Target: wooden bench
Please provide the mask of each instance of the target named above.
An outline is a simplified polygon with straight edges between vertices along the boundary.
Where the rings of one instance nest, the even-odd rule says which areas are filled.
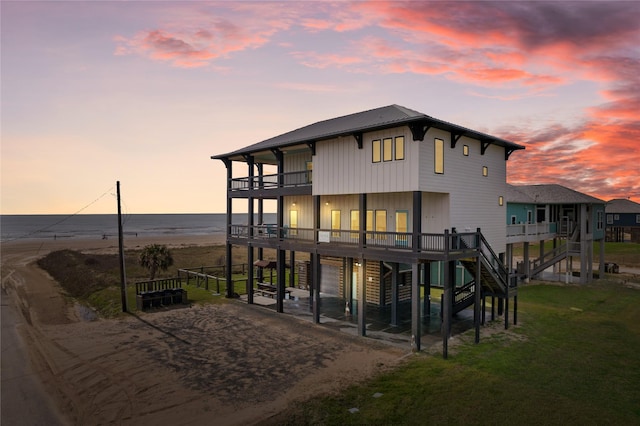
[[[136,283],[136,305],[138,310],[143,310],[153,308],[179,304],[184,304],[188,303],[187,295],[187,291],[182,288],[182,284],[179,278],[170,278]]]

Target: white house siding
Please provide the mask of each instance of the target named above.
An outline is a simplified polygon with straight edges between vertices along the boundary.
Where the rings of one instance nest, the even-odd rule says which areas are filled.
[[[397,210],[408,211],[408,222],[410,232],[413,219],[412,200],[412,193],[408,192],[401,193],[379,193],[367,195],[367,210],[387,210],[386,230],[390,232],[395,231],[395,214]],[[320,207],[321,221],[320,225],[322,229],[331,229],[331,210],[341,210],[341,229],[350,230],[350,210],[359,210],[359,194],[353,194],[349,195],[329,195],[321,196],[321,203]],[[423,211],[425,218],[431,226],[428,231],[423,227],[424,232],[435,232],[442,233],[447,226],[440,225],[448,223],[448,194],[424,194],[423,199]],[[289,227],[290,210],[298,210],[298,228],[313,228],[313,199],[308,196],[287,196],[284,200],[284,223]],[[445,214],[445,217],[437,217]]]
[[[490,144],[482,156],[480,141],[466,137],[460,137],[454,149],[450,147],[450,133],[435,129],[430,129],[420,144],[420,190],[428,192],[449,193],[450,222],[449,227],[455,227],[459,232],[474,231],[479,227],[496,252],[504,252],[506,245],[505,221],[506,213],[506,200],[501,207],[498,203],[499,196],[504,196],[506,189],[506,173],[505,148]],[[444,139],[444,174],[434,173],[434,138]],[[469,145],[469,156],[463,156],[463,145]],[[484,177],[482,173],[483,166],[488,166],[488,176]]]
[[[449,194],[443,193],[422,193],[422,232],[427,233],[443,233],[445,229],[450,229],[450,207]]]
[[[363,148],[359,150],[354,137],[350,136],[321,142],[316,145],[316,155],[314,159],[314,170],[313,195],[372,193],[381,192],[396,192],[411,191],[417,189],[418,163],[417,159],[418,147],[412,140],[411,132],[406,126],[363,134]],[[376,163],[372,163],[372,141],[379,138],[405,136],[405,159]]]
[[[312,160],[312,157],[310,153],[303,153],[289,154],[285,155],[284,160],[284,169],[285,173],[302,171],[306,171],[306,163]]]
[[[283,217],[283,224],[284,224],[290,227],[290,211],[295,209],[298,213],[298,228],[303,228],[310,229],[314,228],[313,217],[313,199],[309,196],[290,196],[284,197],[283,204],[284,208]]]

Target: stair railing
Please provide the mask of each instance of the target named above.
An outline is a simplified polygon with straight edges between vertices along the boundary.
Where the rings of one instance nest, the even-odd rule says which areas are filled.
[[[482,262],[486,268],[503,290],[507,290],[509,280],[508,282],[509,273],[503,263],[493,250],[478,228],[479,242],[479,251]]]

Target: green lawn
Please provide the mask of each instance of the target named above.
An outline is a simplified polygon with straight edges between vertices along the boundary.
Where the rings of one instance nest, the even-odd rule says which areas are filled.
[[[623,243],[605,242],[605,262],[611,262],[626,266],[634,267],[640,264],[640,244],[632,243]],[[529,257],[534,258],[539,257],[539,244],[529,244]],[[513,256],[523,256],[523,244],[514,244]],[[599,259],[599,243],[594,243],[593,247],[594,259],[597,263]],[[553,241],[545,241],[545,252],[550,252],[553,248]]]
[[[294,425],[399,424],[640,424],[640,291],[626,288],[614,283],[600,283],[589,287],[546,285],[529,285],[519,290],[519,317],[521,324],[506,331],[502,329],[475,346],[472,342],[472,331],[463,337],[466,342],[453,349],[446,361],[439,355],[418,354],[402,367],[359,386],[355,386],[336,396],[313,399],[264,423]],[[375,393],[382,393],[382,397],[374,398]],[[353,408],[359,409],[357,413],[349,412]]]

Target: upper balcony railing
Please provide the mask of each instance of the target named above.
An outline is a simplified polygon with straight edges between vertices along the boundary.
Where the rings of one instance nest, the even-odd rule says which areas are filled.
[[[271,174],[260,176],[234,178],[230,179],[230,191],[245,191],[251,189],[255,190],[270,189],[306,186],[311,186],[312,178],[312,171],[308,171],[289,172],[280,174]]]
[[[365,242],[361,245],[371,248],[395,249],[413,251],[438,252],[443,253],[448,251],[467,252],[476,252],[477,237],[478,233],[446,233],[442,234],[422,233],[414,235],[408,232],[392,232],[366,231],[364,234]],[[282,227],[278,228],[275,224],[251,225],[231,225],[230,234],[231,238],[253,239],[275,238],[312,243],[360,246],[361,231],[350,230],[297,228]]]
[[[554,223],[543,223],[525,224],[521,224],[507,225],[507,237],[530,236],[536,236],[550,234],[555,234],[557,230],[557,225],[554,221]]]

